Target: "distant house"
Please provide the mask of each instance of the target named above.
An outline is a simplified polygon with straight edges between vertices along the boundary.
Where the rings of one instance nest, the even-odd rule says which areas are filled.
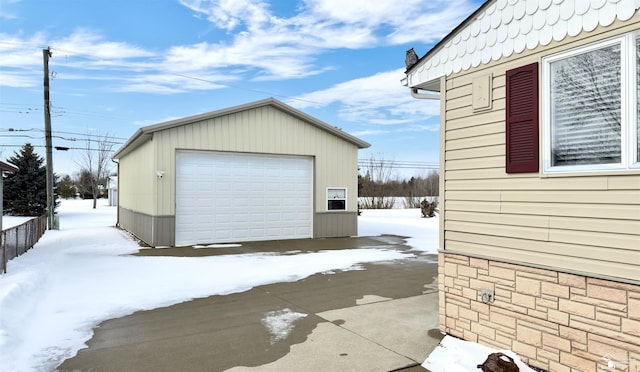
[[[108,205],[111,206],[117,206],[118,204],[118,177],[116,176],[109,176],[108,179],[107,183],[108,201]]]
[[[255,102],[140,128],[114,156],[118,163],[118,224],[152,246],[178,246],[230,242],[349,236],[357,234],[357,152],[369,144],[275,99],[266,99]]]
[[[592,371],[614,367],[618,370],[640,369],[640,34],[640,2],[635,0],[489,0],[406,71],[404,82],[415,98],[430,98],[439,92],[441,107],[441,221],[439,261],[440,327],[442,332],[501,349],[513,349],[531,365],[549,371]]]

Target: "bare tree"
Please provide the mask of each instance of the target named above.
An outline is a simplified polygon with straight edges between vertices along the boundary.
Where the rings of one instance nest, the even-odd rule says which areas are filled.
[[[389,186],[393,176],[393,163],[384,159],[377,159],[372,154],[370,159],[366,161],[360,170],[363,174],[360,178],[362,187],[359,194],[363,197],[363,208],[374,209],[388,209],[393,207],[393,200]]]
[[[109,174],[111,165],[110,161],[114,146],[117,142],[110,136],[105,133],[100,135],[89,135],[87,141],[87,146],[82,158],[78,164],[80,167],[80,174],[88,185],[93,198],[93,207],[95,210],[97,203],[97,199],[105,185]]]

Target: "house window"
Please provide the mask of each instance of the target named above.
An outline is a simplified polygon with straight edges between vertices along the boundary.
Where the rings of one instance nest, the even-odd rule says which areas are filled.
[[[640,94],[640,41],[636,35],[629,34],[622,37],[591,45],[543,59],[544,108],[545,120],[543,127],[544,135],[544,171],[550,173],[627,169],[638,168],[640,155],[638,120],[640,109],[637,98]]]
[[[347,192],[346,188],[340,187],[334,188],[327,188],[327,210],[346,210],[346,204],[347,200],[346,198]]]

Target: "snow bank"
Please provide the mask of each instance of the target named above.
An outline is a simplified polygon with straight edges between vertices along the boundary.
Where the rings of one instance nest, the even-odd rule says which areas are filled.
[[[375,236],[385,234],[391,234],[408,237],[407,243],[413,248],[428,254],[437,254],[439,242],[439,214],[431,218],[421,218],[421,209],[417,208],[411,209],[370,209],[362,210],[358,220],[358,236]]]
[[[432,372],[456,372],[479,371],[477,365],[482,364],[487,358],[489,354],[500,351],[513,358],[518,367],[520,372],[536,372],[520,360],[520,359],[514,352],[506,350],[497,350],[475,343],[459,339],[449,336],[445,336],[441,342],[425,361],[422,366]]]

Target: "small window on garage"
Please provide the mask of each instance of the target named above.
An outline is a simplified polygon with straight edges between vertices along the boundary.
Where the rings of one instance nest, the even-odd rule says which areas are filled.
[[[347,194],[347,189],[343,187],[331,187],[327,189],[327,210],[346,210]]]

